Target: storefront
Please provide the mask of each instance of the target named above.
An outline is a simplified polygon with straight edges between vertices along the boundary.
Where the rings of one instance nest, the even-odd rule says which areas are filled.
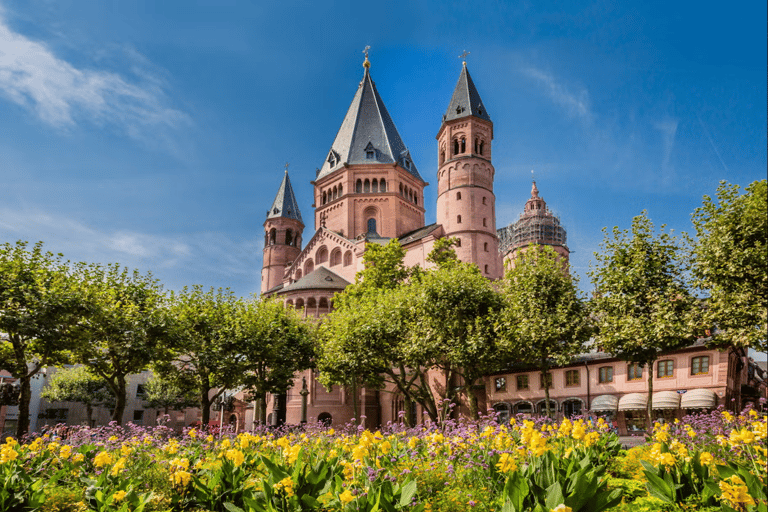
[[[631,393],[621,397],[618,403],[620,434],[625,435],[632,435],[645,433],[647,428],[647,395],[640,393]]]

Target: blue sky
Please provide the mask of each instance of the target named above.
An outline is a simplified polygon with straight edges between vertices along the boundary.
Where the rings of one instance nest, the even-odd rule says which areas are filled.
[[[242,296],[258,291],[262,252],[262,225],[288,162],[304,219],[311,225],[312,179],[325,157],[362,76],[363,46],[371,45],[372,77],[423,177],[432,184],[426,189],[427,223],[434,222],[437,151],[435,136],[462,66],[457,56],[466,48],[470,72],[495,125],[494,156],[498,227],[515,221],[529,195],[532,168],[544,198],[566,226],[574,267],[588,290],[585,273],[605,227],[626,226],[645,208],[654,222],[680,231],[691,230],[690,215],[705,194],[713,194],[720,180],[745,185],[766,175],[766,2],[544,2],[315,2],[0,0],[0,241],[43,240],[48,248],[76,261],[115,262],[154,273],[171,290],[194,284],[230,288]],[[308,225],[303,238],[309,239],[314,226]]]

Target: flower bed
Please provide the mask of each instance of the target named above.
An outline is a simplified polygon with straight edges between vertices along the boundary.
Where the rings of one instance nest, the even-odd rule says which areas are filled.
[[[0,511],[21,510],[72,511],[293,511],[304,510],[331,511],[520,511],[691,510],[713,507],[727,511],[766,510],[766,419],[751,411],[738,416],[718,412],[673,424],[657,425],[648,444],[624,451],[606,423],[580,420],[553,423],[513,420],[510,425],[498,425],[492,421],[450,423],[409,429],[396,425],[376,432],[350,427],[337,431],[317,427],[291,431],[265,431],[218,436],[193,429],[178,437],[162,426],[153,429],[108,427],[73,431],[65,441],[45,436],[20,444],[10,438],[0,446]]]

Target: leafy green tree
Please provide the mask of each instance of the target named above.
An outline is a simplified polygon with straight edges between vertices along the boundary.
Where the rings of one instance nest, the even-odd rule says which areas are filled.
[[[739,186],[722,182],[718,188],[716,201],[705,195],[702,206],[696,209],[692,216],[698,237],[693,252],[694,261],[693,272],[700,286],[708,296],[706,312],[710,325],[716,326],[713,341],[718,346],[752,347],[766,353],[768,349],[766,342],[768,304],[768,182],[764,179],[753,182],[742,195]]]
[[[84,312],[81,303],[79,282],[73,276],[69,266],[60,256],[44,251],[42,241],[30,249],[27,243],[19,241],[14,245],[8,243],[0,245],[0,332],[7,333],[7,339],[0,341],[0,359],[6,369],[19,379],[19,417],[16,435],[20,437],[27,433],[29,426],[29,410],[31,395],[31,379],[45,366],[54,365],[66,362],[74,341],[72,330],[80,321]]]
[[[182,387],[176,382],[165,380],[158,375],[154,375],[147,380],[144,386],[144,399],[148,408],[157,409],[162,409],[166,415],[170,410],[181,411],[198,405],[198,397],[191,389]]]
[[[534,246],[521,253],[507,269],[501,284],[501,288],[504,304],[496,317],[495,326],[499,339],[499,355],[509,361],[521,361],[538,367],[544,384],[547,416],[551,415],[549,390],[551,385],[549,371],[553,364],[561,365],[566,363],[575,355],[584,351],[586,343],[592,333],[585,301],[580,295],[576,278],[570,275],[567,267],[550,246]]]
[[[116,264],[104,266],[94,264],[80,267],[87,290],[86,301],[88,310],[88,322],[80,327],[79,334],[82,340],[74,349],[75,361],[88,367],[89,371],[104,379],[116,399],[112,420],[121,424],[126,403],[126,386],[128,376],[146,370],[157,355],[158,347],[168,339],[168,320],[163,307],[165,298],[160,283],[150,274],[142,275],[137,270],[131,271]]]
[[[484,375],[498,367],[500,359],[495,337],[492,332],[492,313],[501,309],[501,297],[490,281],[483,276],[476,265],[458,261],[453,247],[456,239],[438,239],[427,259],[436,265],[423,272],[406,285],[413,299],[410,306],[410,321],[407,328],[408,339],[403,348],[407,361],[417,361],[423,366],[442,370],[446,378],[447,389],[443,392],[447,398],[453,398],[453,379],[460,378],[460,387],[467,400],[471,417],[477,419],[478,413],[476,387],[482,383]]]
[[[77,366],[69,368],[61,369],[55,372],[41,393],[41,397],[52,402],[69,402],[82,403],[86,408],[88,426],[93,426],[93,408],[102,406],[114,408],[115,397],[103,379],[93,374],[85,366]]]
[[[266,299],[262,300],[239,300],[235,305],[233,317],[234,326],[233,341],[238,362],[236,369],[237,374],[241,376],[240,385],[259,401],[261,419],[266,418],[266,393],[285,393],[292,384],[296,372],[310,368],[314,359],[314,326],[300,318],[298,313],[291,308],[285,307],[281,301]]]
[[[630,230],[613,229],[610,236],[606,233],[600,252],[594,254],[598,264],[588,272],[595,288],[595,296],[592,301],[594,317],[599,329],[596,341],[602,349],[630,362],[637,363],[648,369],[648,420],[652,419],[653,366],[660,353],[684,347],[694,342],[703,331],[700,304],[691,292],[685,280],[687,269],[681,242],[669,233],[656,233],[653,224],[645,212],[633,219]]]
[[[210,407],[214,400],[224,393],[226,389],[236,387],[242,376],[236,371],[240,360],[235,342],[234,321],[237,299],[230,290],[214,289],[204,291],[199,284],[190,289],[185,287],[180,293],[171,293],[168,310],[171,318],[171,342],[165,345],[153,367],[162,378],[176,384],[182,389],[194,390],[202,411],[202,424],[207,425],[210,420]]]

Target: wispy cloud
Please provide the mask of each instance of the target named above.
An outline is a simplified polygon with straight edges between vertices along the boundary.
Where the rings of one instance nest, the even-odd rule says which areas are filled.
[[[654,128],[661,132],[662,136],[663,148],[662,171],[667,171],[671,170],[670,163],[672,152],[674,148],[676,135],[679,122],[677,119],[668,118],[654,123]]]
[[[529,67],[522,70],[524,74],[540,83],[551,100],[565,109],[569,116],[579,119],[590,126],[595,118],[591,109],[588,90],[581,88],[577,93],[571,90],[562,83],[558,81],[554,75],[538,68]]]
[[[72,219],[57,216],[41,211],[21,211],[9,208],[0,208],[0,243],[20,239],[32,242],[43,240],[48,250],[63,253],[68,260],[98,263],[118,262],[125,266],[151,272],[162,280],[167,287],[177,289],[185,285],[202,284],[206,286],[229,287],[242,295],[256,291],[259,287],[261,240],[234,240],[221,233],[209,232],[184,233],[171,236],[158,235],[124,230],[111,232],[95,229]]]
[[[144,73],[136,75],[137,81],[133,82],[117,73],[102,70],[80,69],[59,57],[44,43],[32,40],[10,28],[0,6],[0,94],[31,111],[43,122],[55,128],[66,129],[76,126],[80,121],[86,121],[99,125],[109,124],[118,127],[133,138],[146,141],[167,130],[172,130],[191,123],[188,115],[169,106],[163,82]]]

